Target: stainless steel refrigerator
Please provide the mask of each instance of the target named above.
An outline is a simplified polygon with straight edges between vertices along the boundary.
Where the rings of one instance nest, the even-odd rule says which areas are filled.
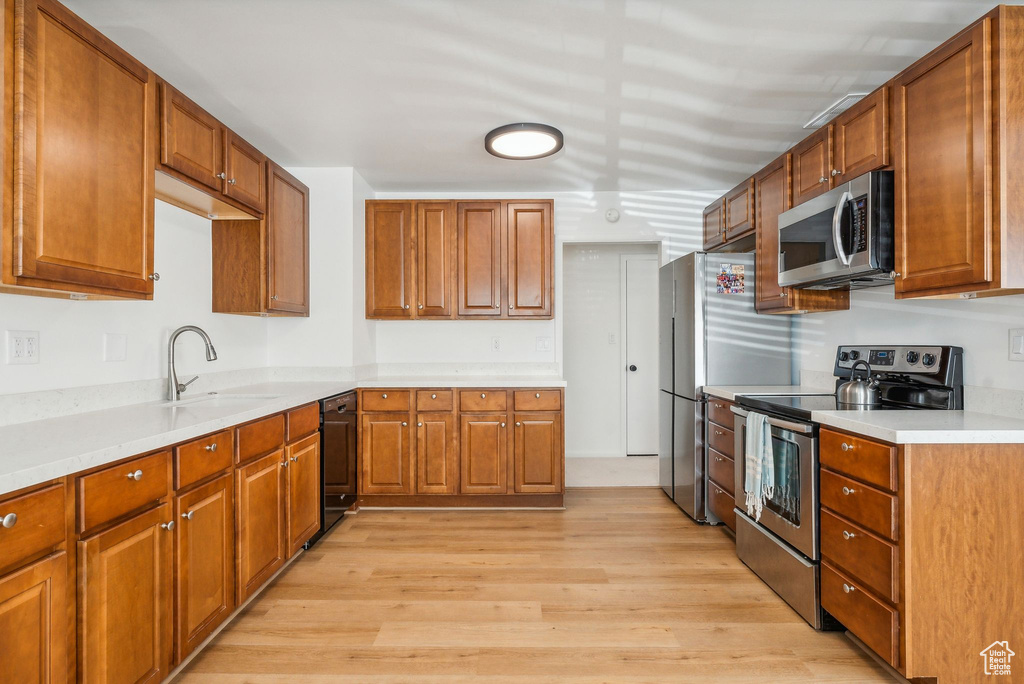
[[[684,511],[697,521],[719,522],[706,511],[706,470],[704,385],[788,385],[793,383],[790,317],[759,315],[754,311],[754,255],[694,252],[679,258],[662,267],[659,276],[659,405],[661,429],[659,455],[660,482],[663,489]]]

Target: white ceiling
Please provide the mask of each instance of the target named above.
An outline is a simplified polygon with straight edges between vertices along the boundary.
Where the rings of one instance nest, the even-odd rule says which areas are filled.
[[[804,136],[803,124],[846,92],[868,92],[991,8],[997,0],[336,0],[64,0],[69,7],[282,164],[289,166],[354,166],[377,191],[508,191],[716,189],[732,186]],[[482,139],[490,128],[517,121],[538,121],[559,127],[565,134],[564,150],[546,161],[506,161],[488,156]]]

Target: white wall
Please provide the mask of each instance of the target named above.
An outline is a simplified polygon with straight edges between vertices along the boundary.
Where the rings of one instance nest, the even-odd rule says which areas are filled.
[[[7,330],[31,330],[40,332],[40,361],[32,365],[8,365],[0,359],[0,395],[166,377],[166,342],[171,331],[184,324],[195,324],[209,332],[220,358],[211,364],[205,361],[204,346],[196,336],[187,333],[178,342],[178,370],[183,376],[266,366],[269,321],[261,318],[211,313],[212,281],[210,221],[158,201],[155,216],[155,270],[161,274],[152,301],[76,301],[0,293],[0,335]],[[127,336],[127,360],[120,363],[103,361],[103,333],[119,333]],[[6,342],[0,338],[0,349],[6,355]]]

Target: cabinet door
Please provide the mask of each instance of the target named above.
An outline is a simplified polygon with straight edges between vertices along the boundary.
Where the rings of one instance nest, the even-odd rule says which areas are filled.
[[[724,197],[725,212],[724,221],[725,240],[732,240],[751,233],[755,228],[754,215],[755,208],[754,203],[755,192],[754,187],[754,179],[751,177],[739,185]]]
[[[53,0],[27,0],[15,3],[14,110],[18,125],[14,147],[14,187],[13,240],[5,246],[17,284],[148,298],[152,293],[154,186],[154,141],[155,89],[153,76],[144,66]]]
[[[324,436],[324,490],[326,495],[333,496],[356,494],[357,448],[357,439],[358,417],[349,405],[340,419],[325,420],[322,428]]]
[[[502,313],[502,271],[504,244],[500,202],[459,202],[457,213],[458,241],[457,250],[458,315],[469,317],[500,317]]]
[[[256,591],[283,565],[286,556],[284,527],[285,511],[284,449],[280,449],[252,463],[236,470],[236,515],[238,535],[236,541],[236,600],[239,605]]]
[[[170,670],[172,643],[172,555],[174,521],[170,504],[165,504],[78,543],[78,561],[80,645],[79,676],[82,682],[161,682]]]
[[[512,318],[529,317],[543,318],[552,316],[553,286],[553,249],[554,237],[552,221],[552,206],[550,202],[521,203],[517,202],[507,202],[508,274],[508,294],[507,298],[508,316]]]
[[[787,153],[761,171],[755,177],[756,267],[756,311],[765,311],[788,308],[790,291],[778,284],[779,262],[779,238],[778,215],[790,207],[790,186],[791,158]]]
[[[160,144],[161,164],[170,168],[207,187],[220,192],[222,185],[223,158],[225,129],[217,120],[189,99],[166,83],[160,83],[160,123],[161,137]]]
[[[268,264],[267,311],[278,313],[309,314],[309,192],[307,187],[282,168],[270,162],[268,175],[269,195],[267,206],[266,224],[268,233],[267,257]]]
[[[830,123],[812,134],[792,149],[792,202],[794,206],[828,191],[832,186],[831,182],[832,158],[831,148],[833,127]]]
[[[703,231],[704,249],[708,250],[723,244],[725,240],[724,227],[724,199],[720,198],[705,208],[703,214]]]
[[[548,413],[516,413],[514,429],[514,470],[515,478],[514,487],[516,493],[560,493],[562,489],[562,469],[563,459],[562,436],[562,418],[560,412]]]
[[[361,494],[411,494],[413,490],[412,447],[408,413],[364,414],[361,419],[361,472],[359,488]]]
[[[225,150],[224,154],[225,176],[223,183],[224,194],[260,212],[264,211],[267,199],[267,167],[268,161],[265,155],[228,129],[225,129]]]
[[[489,415],[460,415],[460,492],[464,494],[503,494],[507,493],[508,469],[508,431],[506,425],[507,416],[503,414]]]
[[[410,306],[413,296],[413,219],[412,202],[383,202],[367,201],[366,206],[365,256],[366,284],[366,318],[409,318],[413,315]]]
[[[416,434],[416,459],[417,481],[416,492],[422,494],[455,494],[457,474],[457,450],[453,413],[422,413],[417,415]]]
[[[320,528],[320,434],[318,432],[286,447],[288,488],[287,493],[287,547],[289,557],[299,550],[302,546]]]
[[[182,662],[235,608],[234,528],[233,483],[230,473],[175,499],[174,518],[177,522],[175,539],[177,576],[175,586],[175,609],[177,624],[175,647],[175,662]]]
[[[455,257],[456,232],[453,205],[449,202],[417,202],[416,206],[417,298],[416,317],[450,317],[453,311],[451,296],[453,281],[452,265]]]
[[[23,569],[0,578],[0,672],[4,681],[55,684],[66,682],[68,673],[67,638],[68,615],[66,586],[67,578],[67,556],[62,552],[45,558]]]
[[[886,85],[867,96],[848,110],[837,117],[834,123],[834,150],[833,187],[851,180],[865,173],[889,166],[889,117],[888,112],[889,90]]]
[[[993,264],[991,188],[992,142],[991,74],[989,69],[991,20],[987,17],[896,77],[894,85],[895,196],[896,214],[895,254],[897,267],[896,294],[903,295],[944,288],[964,289],[991,281]]]

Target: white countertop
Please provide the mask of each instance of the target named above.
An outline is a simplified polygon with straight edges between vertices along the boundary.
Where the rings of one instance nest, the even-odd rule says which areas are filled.
[[[164,401],[143,403],[16,424],[0,427],[0,494],[12,491],[185,441],[340,393],[362,387],[565,387],[565,381],[555,376],[452,376],[440,377],[394,376],[352,381],[312,382],[273,382],[223,390],[212,395],[188,396],[173,406]]]
[[[704,393],[734,402],[737,396],[752,395],[800,395],[831,394],[835,391],[829,388],[811,387],[804,385],[787,386],[783,385],[764,385],[760,386],[704,386]]]

